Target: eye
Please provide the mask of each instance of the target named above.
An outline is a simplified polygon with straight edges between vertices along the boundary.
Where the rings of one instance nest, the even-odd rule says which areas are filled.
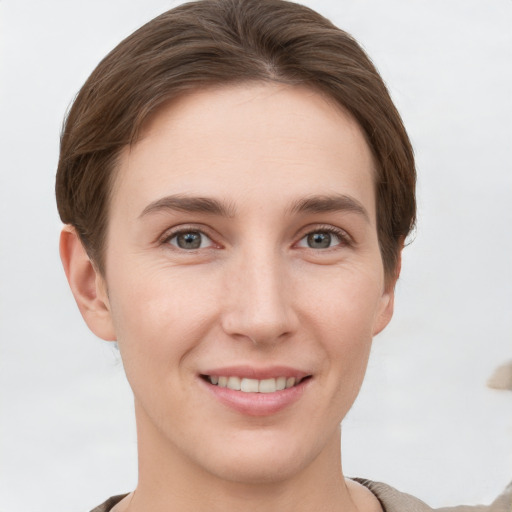
[[[331,229],[320,229],[322,230],[313,231],[304,236],[299,242],[297,246],[307,248],[320,250],[324,249],[328,249],[336,246],[348,244],[347,235],[344,235],[341,230]]]
[[[167,239],[167,243],[168,243],[180,249],[187,250],[195,250],[212,246],[213,244],[212,240],[206,235],[200,231],[190,230],[177,232]]]

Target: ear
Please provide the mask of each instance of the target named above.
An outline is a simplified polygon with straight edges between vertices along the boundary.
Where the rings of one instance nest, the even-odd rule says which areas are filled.
[[[374,326],[373,334],[374,336],[380,333],[389,323],[393,315],[394,309],[395,286],[400,274],[402,261],[401,258],[403,246],[402,242],[398,257],[395,272],[393,276],[386,278],[383,294],[380,299],[380,304],[379,309]]]
[[[67,279],[81,314],[91,331],[99,337],[107,341],[115,341],[116,337],[113,325],[110,307],[105,280],[90,259],[74,227],[67,225],[62,230],[60,238],[60,254]]]

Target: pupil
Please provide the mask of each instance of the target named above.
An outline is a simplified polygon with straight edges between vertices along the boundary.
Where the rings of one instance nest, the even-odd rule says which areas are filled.
[[[307,240],[308,244],[311,248],[326,248],[330,247],[331,243],[331,235],[328,233],[313,233],[308,236]]]
[[[185,249],[196,249],[200,247],[201,243],[201,235],[196,232],[191,232],[187,233],[178,235],[177,239],[178,247]]]

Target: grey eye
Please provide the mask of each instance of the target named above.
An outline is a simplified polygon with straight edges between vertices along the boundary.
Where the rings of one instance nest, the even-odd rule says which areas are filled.
[[[323,249],[331,247],[332,239],[332,234],[325,232],[317,232],[311,233],[306,237],[308,247],[315,249]]]
[[[178,233],[169,239],[169,243],[181,249],[188,250],[194,250],[210,246],[212,243],[210,239],[205,235],[198,231],[183,231],[185,232]]]
[[[304,236],[298,243],[298,247],[321,250],[331,248],[340,245],[344,245],[345,239],[341,233],[332,232],[328,230],[323,230],[319,229],[318,231],[313,231]]]

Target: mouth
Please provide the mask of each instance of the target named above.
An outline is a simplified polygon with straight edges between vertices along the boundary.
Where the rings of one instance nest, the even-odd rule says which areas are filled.
[[[268,394],[286,390],[298,386],[306,380],[311,378],[311,375],[301,376],[281,376],[262,379],[258,379],[254,378],[224,375],[201,375],[201,378],[210,384],[218,387],[246,393],[261,393]]]
[[[200,380],[213,398],[229,409],[245,416],[271,416],[287,409],[299,401],[305,394],[309,396],[306,390],[310,388],[310,384],[313,379],[313,375],[303,371],[285,366],[275,366],[263,368],[241,365],[207,370],[199,375]]]
[[[225,407],[239,414],[250,416],[271,416],[290,407],[301,399],[307,391],[313,378],[313,374],[286,366],[271,366],[264,368],[247,365],[240,365],[206,370],[199,374],[200,380],[211,396]]]

